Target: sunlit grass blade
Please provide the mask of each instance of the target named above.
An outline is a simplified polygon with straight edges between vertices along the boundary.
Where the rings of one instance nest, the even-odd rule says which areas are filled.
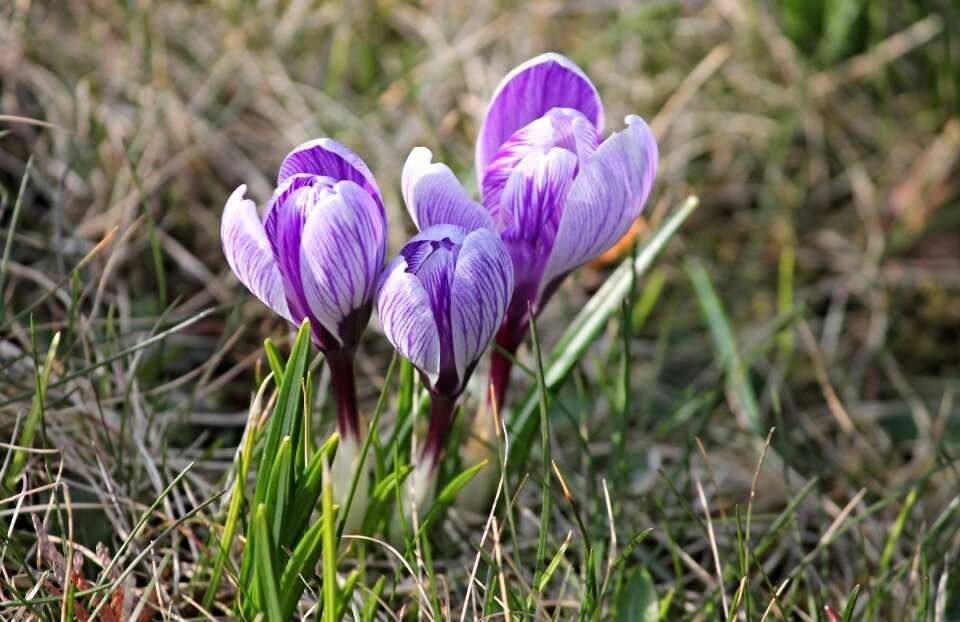
[[[323,584],[322,588],[323,602],[323,616],[324,622],[337,622],[338,604],[338,590],[336,574],[337,560],[337,543],[335,517],[336,515],[333,500],[333,483],[330,477],[330,470],[328,462],[324,459],[323,464],[323,487],[321,496],[322,514],[321,520],[322,528],[322,536]]]

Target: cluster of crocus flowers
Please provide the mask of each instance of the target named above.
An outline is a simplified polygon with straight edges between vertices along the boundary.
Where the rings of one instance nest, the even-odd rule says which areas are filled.
[[[352,361],[359,336],[367,323],[375,294],[383,332],[398,351],[416,366],[431,397],[431,420],[418,466],[433,473],[443,453],[457,402],[474,368],[492,340],[512,356],[523,342],[532,314],[539,313],[569,272],[606,252],[628,231],[644,206],[655,177],[658,153],[653,134],[640,117],[628,116],[625,128],[603,141],[603,109],[598,93],[586,75],[569,58],[545,53],[513,69],[497,87],[477,141],[476,162],[481,201],[471,198],[448,166],[432,162],[432,152],[420,146],[412,151],[403,168],[400,187],[411,218],[420,231],[383,271],[387,225],[378,186],[366,165],[344,146],[325,138],[299,146],[282,162],[277,188],[267,204],[262,222],[242,185],[230,199],[224,212],[222,233],[225,255],[238,278],[261,300],[295,325],[309,317],[315,343],[326,357],[332,376],[340,430],[343,437],[358,439],[359,423]],[[495,350],[491,364],[491,380],[498,403],[504,399],[511,369],[510,358]]]

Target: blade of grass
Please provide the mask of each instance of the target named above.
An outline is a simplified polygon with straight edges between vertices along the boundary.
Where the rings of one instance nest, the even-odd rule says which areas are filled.
[[[322,515],[321,519],[322,525],[323,595],[322,601],[324,622],[337,622],[337,613],[338,609],[337,600],[338,592],[336,574],[337,540],[335,522],[335,513],[333,501],[333,486],[330,476],[329,462],[324,458],[323,462]]]
[[[532,341],[537,385],[537,391],[541,425],[543,470],[542,471],[542,500],[540,534],[534,572],[531,595],[527,603],[528,613],[535,614],[536,606],[543,588],[542,578],[546,556],[547,541],[549,533],[549,518],[551,507],[550,491],[551,487],[550,464],[552,463],[547,397],[543,363],[541,356],[540,343],[535,321],[532,317],[532,309],[530,309],[531,315],[530,329]]]
[[[27,186],[33,166],[33,156],[31,155],[26,164],[17,197],[15,201],[13,210],[5,242],[2,260],[0,264],[0,321],[4,317],[6,310],[4,290],[6,285],[6,279],[16,231]]]
[[[265,504],[261,503],[257,507],[254,519],[254,530],[257,540],[257,567],[256,582],[261,602],[265,607],[268,620],[283,620],[282,611],[280,605],[279,585],[277,580],[279,573],[277,561],[274,553],[275,545],[271,538]]]
[[[18,450],[14,453],[5,485],[7,490],[14,490],[16,480],[24,468],[28,448],[32,447],[35,435],[43,414],[45,398],[49,386],[61,334],[57,332],[52,339],[41,372],[35,364],[35,374],[36,392],[19,439],[19,446],[25,449]]]
[[[760,420],[759,407],[745,367],[738,353],[737,345],[729,319],[702,263],[695,259],[689,257],[684,266],[705,320],[708,326],[720,364],[725,369],[728,394],[732,399],[732,408],[740,420],[742,425],[758,434],[764,434]]]

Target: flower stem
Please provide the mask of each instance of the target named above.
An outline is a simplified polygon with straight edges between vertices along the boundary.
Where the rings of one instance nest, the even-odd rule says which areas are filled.
[[[457,398],[434,394],[431,395],[430,420],[427,435],[422,452],[420,463],[425,464],[429,463],[429,467],[432,471],[438,467],[443,454],[452,423]]]
[[[354,355],[353,351],[336,350],[324,352],[331,376],[331,383],[337,412],[338,430],[342,437],[354,440],[360,439],[359,411],[357,401],[357,394],[354,369]]]
[[[495,343],[498,347],[492,350],[491,360],[490,381],[493,386],[496,401],[497,411],[501,413],[510,382],[510,375],[513,365],[512,359],[505,355],[504,351],[514,356],[523,340],[526,330],[526,323],[522,326],[505,323],[496,334]],[[490,394],[487,393],[486,397],[488,404],[490,401]]]

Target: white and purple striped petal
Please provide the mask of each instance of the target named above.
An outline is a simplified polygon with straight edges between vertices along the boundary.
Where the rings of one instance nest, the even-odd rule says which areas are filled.
[[[508,180],[502,194],[501,215],[504,225],[502,235],[504,239],[525,241],[538,252],[547,255],[552,247],[561,217],[563,206],[577,171],[577,158],[572,152],[562,148],[554,148],[547,151],[532,151],[518,164]]]
[[[337,346],[344,346],[344,337],[359,337],[357,327],[344,323],[359,322],[361,331],[369,316],[369,303],[372,299],[385,255],[387,235],[384,213],[368,193],[353,181],[340,181],[332,189],[323,191],[311,209],[303,228],[299,259],[305,297],[311,315],[338,341]],[[353,317],[356,312],[363,317]]]
[[[269,242],[253,201],[245,199],[246,186],[242,185],[235,190],[226,203],[221,223],[221,235],[223,251],[231,268],[240,280],[252,293],[269,307],[286,319],[293,321],[289,311],[280,274]]]
[[[437,382],[440,369],[440,338],[432,307],[425,288],[415,274],[408,272],[407,260],[401,255],[392,260],[381,276],[377,294],[377,305],[380,321],[386,337],[396,349],[426,376],[431,386]]]
[[[580,112],[592,123],[598,132],[603,131],[603,111],[601,101],[593,85],[580,68],[569,59],[559,54],[547,53],[536,57],[515,68],[500,83],[494,93],[489,110],[479,133],[476,154],[478,181],[482,187],[486,169],[504,143],[518,130],[544,115],[553,108],[571,108]]]
[[[628,230],[641,211],[653,185],[658,161],[658,151],[655,139],[648,125],[637,116],[628,116],[625,121],[627,128],[611,136],[598,149],[593,159],[580,170],[568,193],[554,243],[541,282],[541,295],[571,270],[597,257],[614,245]]]
[[[495,226],[493,220],[483,206],[471,199],[449,167],[441,163],[432,163],[432,152],[424,147],[417,147],[411,151],[403,168],[401,179],[402,193],[409,212],[418,229],[423,230],[438,224],[447,224],[459,226],[468,231],[484,228],[493,230]]]
[[[469,232],[454,225],[436,225],[425,230],[410,240],[388,267],[381,278],[377,296],[377,305],[384,331],[391,343],[423,373],[431,391],[439,395],[456,396],[462,392],[469,375],[503,318],[513,286],[512,264],[505,246],[496,233],[485,228]]]
[[[465,384],[477,362],[493,338],[505,315],[514,287],[514,276],[513,263],[505,246],[496,235],[488,230],[482,229],[470,233],[465,239],[458,258],[451,296],[451,314],[456,368],[461,385]]]
[[[499,223],[501,195],[508,179],[521,161],[532,151],[546,152],[555,147],[562,148],[576,154],[579,167],[584,166],[592,157],[601,141],[601,135],[589,120],[576,110],[563,108],[556,108],[517,131],[506,140],[487,167],[482,182],[482,190],[483,204]]]
[[[364,161],[347,147],[335,140],[328,138],[320,138],[301,144],[288,154],[281,165],[278,177],[278,187],[293,175],[302,174],[329,177],[336,181],[347,180],[352,181],[364,189],[382,207],[381,195],[375,179]]]

